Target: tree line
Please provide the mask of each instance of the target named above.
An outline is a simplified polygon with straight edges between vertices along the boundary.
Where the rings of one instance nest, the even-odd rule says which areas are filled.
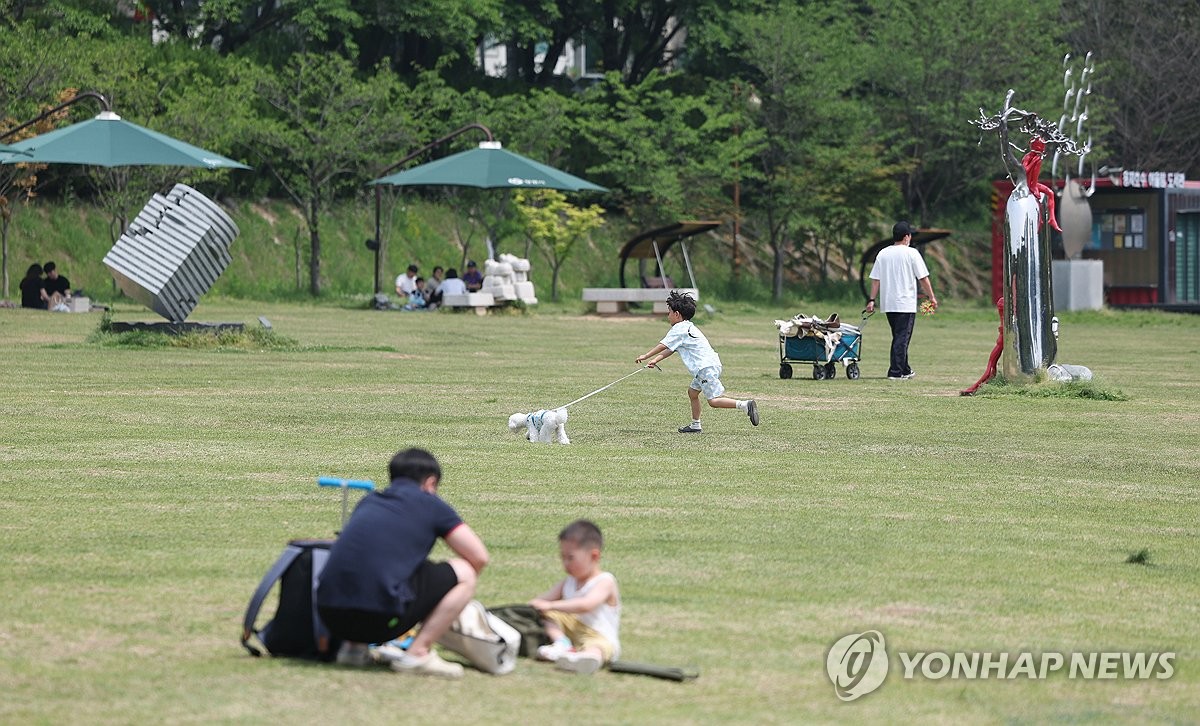
[[[30,195],[91,196],[113,214],[114,235],[151,192],[180,179],[217,198],[274,196],[291,200],[307,222],[310,290],[319,295],[321,283],[320,225],[325,209],[344,200],[367,199],[366,184],[408,152],[469,123],[486,124],[505,147],[606,186],[612,193],[577,201],[604,206],[607,217],[642,229],[686,218],[716,218],[734,223],[730,265],[769,279],[777,297],[788,278],[850,274],[834,262],[853,258],[897,217],[923,225],[981,227],[987,218],[988,182],[1002,171],[995,149],[967,123],[983,108],[994,113],[1011,87],[1020,106],[1056,118],[1063,104],[1063,57],[1092,52],[1097,64],[1088,121],[1097,160],[1108,165],[1200,172],[1200,148],[1188,123],[1196,99],[1186,92],[1200,46],[1200,20],[1192,2],[1112,3],[1101,0],[609,0],[151,0],[134,4],[84,0],[0,0],[0,134],[83,89],[102,92],[122,117],[253,165],[253,172],[0,166],[0,218],[7,248],[7,219]],[[459,191],[451,202],[497,241],[521,234],[523,216],[509,196]],[[586,84],[554,73],[553,59],[571,44],[586,47],[593,62]],[[503,46],[509,60],[499,77],[482,71],[481,52]],[[59,125],[96,114],[81,103],[51,121]]]

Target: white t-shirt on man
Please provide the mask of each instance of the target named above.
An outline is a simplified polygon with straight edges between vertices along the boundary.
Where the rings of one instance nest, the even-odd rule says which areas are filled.
[[[917,313],[918,280],[929,276],[929,271],[921,255],[918,251],[907,245],[894,244],[879,252],[871,271],[870,279],[880,281],[878,307],[883,313]]]
[[[416,290],[415,277],[409,277],[406,273],[399,275],[396,279],[396,288],[399,294],[409,296]]]

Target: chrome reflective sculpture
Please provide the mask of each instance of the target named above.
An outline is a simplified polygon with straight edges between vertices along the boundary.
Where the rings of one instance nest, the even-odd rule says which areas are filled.
[[[1057,320],[1054,316],[1049,228],[1059,229],[1055,214],[1053,189],[1038,180],[1043,159],[1048,150],[1053,150],[1056,159],[1060,154],[1083,156],[1090,152],[1090,144],[1080,145],[1059,127],[1034,113],[1011,106],[1015,91],[1010,89],[999,114],[989,116],[980,108],[980,118],[971,122],[983,131],[995,131],[999,137],[1002,159],[1014,188],[1007,201],[1004,230],[1004,267],[1003,276],[1004,326],[1003,374],[1007,380],[1029,380],[1055,363],[1057,352]],[[1023,149],[1010,139],[1016,133],[1028,138],[1028,149]],[[1019,161],[1013,150],[1024,153]]]

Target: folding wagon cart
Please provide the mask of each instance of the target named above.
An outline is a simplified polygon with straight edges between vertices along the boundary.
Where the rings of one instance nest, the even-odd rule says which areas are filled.
[[[860,377],[858,362],[861,358],[862,331],[870,315],[864,309],[859,326],[840,322],[836,313],[827,319],[799,314],[788,320],[774,320],[779,332],[780,365],[779,375],[782,380],[794,377],[792,364],[805,363],[812,364],[812,377],[816,380],[836,378],[837,362],[844,365],[847,378],[854,380]]]

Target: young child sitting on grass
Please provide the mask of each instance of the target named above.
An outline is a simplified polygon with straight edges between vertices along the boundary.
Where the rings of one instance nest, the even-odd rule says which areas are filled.
[[[561,558],[567,577],[530,603],[540,614],[551,644],[539,647],[537,657],[542,660],[554,662],[559,669],[588,675],[620,656],[619,631],[621,604],[617,582],[613,574],[601,570],[600,561],[603,539],[599,527],[588,520],[577,520],[563,529],[558,538]]]
[[[739,400],[724,396],[725,389],[720,380],[722,369],[721,360],[705,336],[691,321],[696,311],[696,301],[688,295],[674,290],[667,297],[668,316],[667,320],[672,326],[666,336],[655,346],[634,360],[639,363],[647,360],[647,367],[652,367],[673,353],[678,352],[685,366],[693,376],[688,391],[692,417],[692,421],[677,430],[681,433],[701,433],[700,419],[701,407],[699,396],[702,392],[711,408],[737,409],[746,412],[753,426],[759,426],[759,417],[757,405],[753,399]]]

